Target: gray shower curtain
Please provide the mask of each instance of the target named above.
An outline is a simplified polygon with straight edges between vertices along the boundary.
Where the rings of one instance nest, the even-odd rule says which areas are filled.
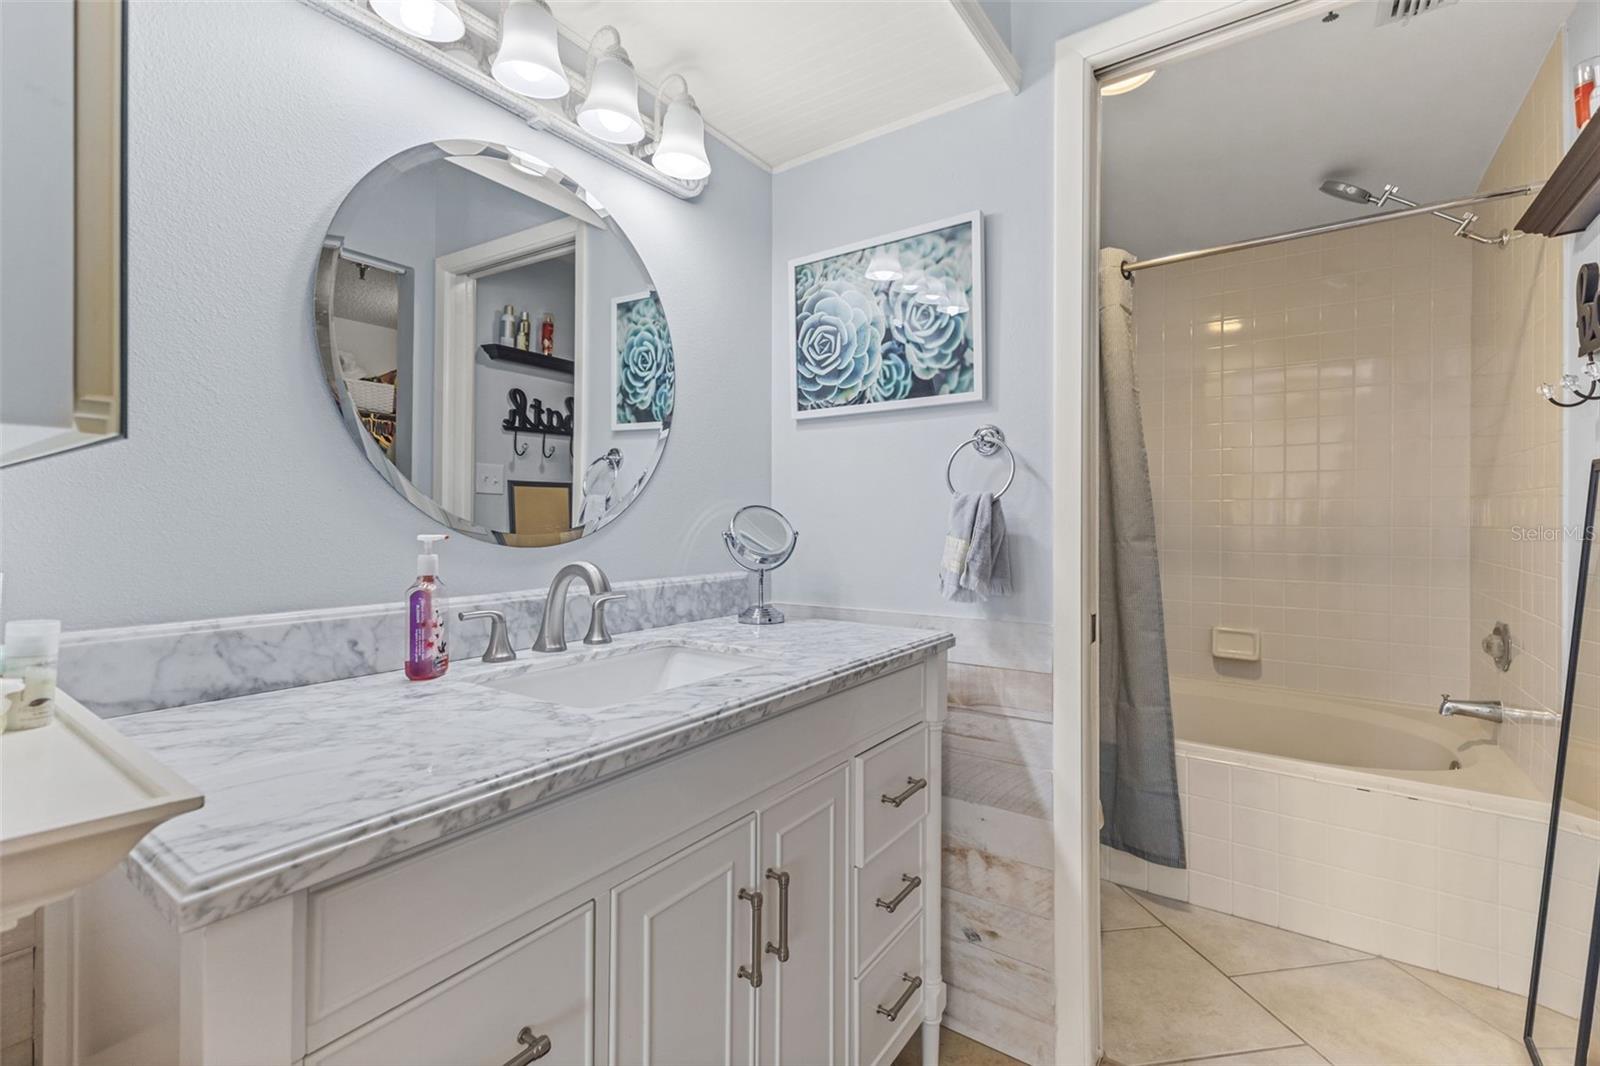
[[[1104,844],[1161,865],[1184,868],[1185,856],[1175,769],[1174,741],[1152,494],[1134,371],[1133,286],[1120,267],[1134,257],[1119,249],[1101,249],[1099,278],[1101,387],[1099,592],[1100,796],[1104,821],[1100,838]]]

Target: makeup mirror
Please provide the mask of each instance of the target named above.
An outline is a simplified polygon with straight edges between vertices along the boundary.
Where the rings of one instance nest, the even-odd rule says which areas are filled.
[[[766,602],[766,573],[784,564],[791,557],[797,542],[798,532],[781,512],[766,505],[749,505],[738,509],[723,536],[728,552],[740,566],[758,575],[758,601],[740,614],[739,620],[746,624],[762,625],[783,623],[783,613]]]

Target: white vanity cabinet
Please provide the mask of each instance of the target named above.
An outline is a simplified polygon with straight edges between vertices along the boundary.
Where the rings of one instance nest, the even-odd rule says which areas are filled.
[[[95,935],[80,942],[78,1002],[80,1062],[395,1066],[665,1063],[792,1066],[888,1062],[920,1025],[930,1046],[944,1007],[938,948],[940,750],[945,706],[945,657],[939,652],[575,793],[181,932],[170,927],[120,873],[97,884],[79,901],[83,927]]]

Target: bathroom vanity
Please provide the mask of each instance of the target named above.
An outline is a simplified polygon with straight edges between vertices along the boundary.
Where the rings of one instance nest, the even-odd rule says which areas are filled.
[[[877,1063],[889,1061],[921,1025],[926,1052],[935,1054],[944,996],[939,957],[940,761],[949,635],[821,620],[755,628],[722,618],[626,634],[604,649],[580,646],[503,665],[456,664],[443,680],[412,684],[395,672],[134,715],[116,724],[206,793],[208,805],[151,833],[126,864],[78,898],[77,1012],[81,1062],[380,1064],[498,1063]]]

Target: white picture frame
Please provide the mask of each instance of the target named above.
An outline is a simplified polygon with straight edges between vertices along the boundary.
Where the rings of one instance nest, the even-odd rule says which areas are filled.
[[[974,211],[790,259],[788,266],[789,372],[787,386],[793,419],[805,420],[983,401],[986,391],[986,380],[982,213]],[[903,330],[888,325],[894,305],[904,303],[904,292],[895,290],[902,282],[872,282],[863,273],[880,248],[888,255],[908,255],[911,249],[892,249],[924,237],[935,243],[950,230],[965,231],[965,244],[971,258],[967,262],[945,260],[935,267],[943,275],[954,270],[966,301],[966,347],[956,358],[956,365],[931,378],[922,375],[931,368],[919,349],[919,370],[913,373],[912,394],[897,398],[871,398],[868,384],[850,401],[825,405],[817,404],[815,394],[803,403],[801,380],[801,324],[807,315],[801,305],[807,294],[800,291],[802,269],[845,271],[839,279],[856,292],[867,290],[876,298],[877,311],[885,320],[883,336],[896,335],[890,342],[904,363],[913,349]],[[947,375],[964,374],[970,368],[970,386]],[[828,262],[855,257],[860,262],[841,264]],[[905,263],[913,274],[918,270],[916,262]],[[941,360],[951,354],[941,349],[936,353]],[[969,269],[969,277],[960,277],[962,265]],[[846,276],[860,268],[860,278]],[[932,391],[942,385],[951,391]],[[893,386],[881,390],[892,395]],[[947,288],[951,278],[942,278]]]
[[[653,300],[660,308],[660,298],[655,289],[616,296],[610,302],[610,332],[611,336],[609,352],[610,378],[610,390],[609,405],[612,432],[626,432],[640,430],[660,431],[665,427],[660,419],[649,421],[622,421],[618,414],[625,405],[622,401],[621,335],[619,331],[620,319],[624,305],[636,304],[646,300]],[[669,356],[674,362],[675,375],[675,352],[671,351],[669,330]]]

